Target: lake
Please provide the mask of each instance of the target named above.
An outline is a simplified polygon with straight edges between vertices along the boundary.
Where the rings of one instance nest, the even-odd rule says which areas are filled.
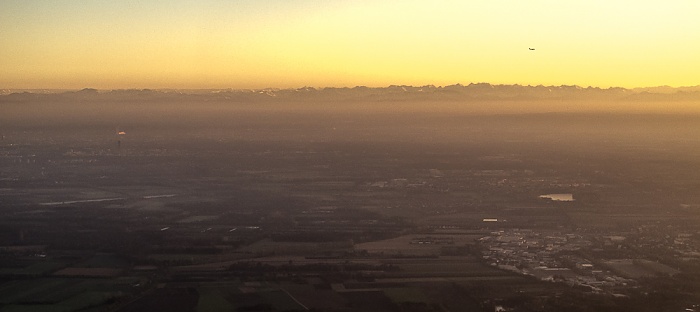
[[[573,194],[569,193],[563,193],[559,194],[550,194],[540,195],[539,198],[545,199],[549,199],[553,201],[574,201]]]

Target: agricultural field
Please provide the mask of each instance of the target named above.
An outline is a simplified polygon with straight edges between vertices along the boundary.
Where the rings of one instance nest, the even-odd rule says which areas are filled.
[[[134,294],[135,291],[131,280],[116,279],[112,280],[75,278],[42,278],[27,280],[19,280],[6,283],[0,285],[0,297],[1,311],[76,311],[106,305]]]
[[[159,288],[139,299],[118,310],[122,312],[127,312],[149,311],[164,304],[173,311],[187,311],[206,312],[229,311],[297,311],[306,309],[285,290],[277,286],[265,283],[218,282],[216,283],[202,283],[197,286],[193,285],[189,287],[173,285]]]
[[[613,260],[605,260],[603,263],[614,271],[625,277],[635,279],[646,277],[669,275],[674,275],[681,272],[668,266],[657,262],[641,259],[615,259]]]
[[[461,248],[471,246],[475,244],[475,240],[483,236],[480,235],[471,235],[427,234],[410,234],[388,239],[356,244],[353,248],[358,251],[365,251],[371,254],[414,256],[439,256],[445,248]]]

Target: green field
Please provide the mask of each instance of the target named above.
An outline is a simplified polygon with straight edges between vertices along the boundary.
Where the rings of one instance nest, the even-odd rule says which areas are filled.
[[[199,288],[199,297],[196,309],[197,312],[207,312],[230,311],[234,311],[234,306],[229,301],[225,299],[225,293],[216,288]]]
[[[4,268],[0,268],[0,276],[4,275],[7,276],[38,276],[50,273],[66,266],[66,263],[59,261],[52,261],[49,260],[45,261],[37,261],[22,267]]]
[[[413,303],[429,303],[431,302],[422,290],[417,288],[411,288],[408,287],[404,288],[388,288],[383,290],[386,296],[396,303],[402,303],[406,302]]]
[[[124,267],[130,264],[124,259],[115,255],[109,254],[98,254],[78,264],[74,265],[75,267],[92,268],[119,268]]]
[[[41,278],[28,280],[17,280],[0,285],[0,304],[6,304],[0,311],[76,311],[102,305],[117,298],[125,296],[132,290],[130,284],[117,280],[67,278]]]

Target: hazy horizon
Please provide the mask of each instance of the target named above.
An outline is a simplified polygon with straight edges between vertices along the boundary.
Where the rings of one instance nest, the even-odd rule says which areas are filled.
[[[367,88],[377,89],[393,87],[431,87],[442,88],[452,86],[467,86],[471,84],[488,84],[496,86],[511,86],[534,87],[542,86],[547,87],[552,87],[571,86],[585,88],[612,89],[619,88],[630,90],[638,89],[659,88],[665,88],[680,89],[685,88],[700,87],[700,84],[696,85],[683,85],[679,86],[659,85],[655,85],[632,87],[625,87],[615,86],[603,87],[587,85],[583,86],[574,84],[542,85],[514,84],[492,84],[488,82],[472,82],[464,83],[456,82],[456,83],[440,85],[432,84],[417,85],[395,84],[370,85],[364,84],[341,86],[307,85],[291,86],[287,87],[271,86],[255,88],[238,88],[232,87],[210,88],[206,87],[196,88],[189,88],[185,87],[179,88],[162,87],[162,88],[143,86],[145,87],[113,88],[106,87],[104,88],[98,88],[88,85],[82,87],[60,88],[37,87],[29,88],[4,88],[0,87],[0,90],[25,90],[72,91],[89,90],[106,91],[129,90],[145,90],[166,91],[170,90],[195,91],[201,90],[202,91],[210,90],[214,91],[223,90],[239,91],[254,90],[288,90],[310,88],[318,90],[329,89],[340,89]]]
[[[411,85],[403,84],[393,84],[371,85],[364,84],[340,86],[312,85],[304,85],[283,87],[275,86],[271,86],[255,88],[246,88],[224,87],[216,88],[212,87],[190,88],[184,87],[180,88],[162,87],[161,88],[144,86],[145,87],[109,88],[111,87],[99,88],[87,85],[81,87],[61,88],[35,87],[31,88],[4,88],[0,85],[0,91],[60,91],[65,92],[87,90],[108,91],[131,90],[178,91],[237,91],[260,90],[289,90],[310,88],[315,90],[332,89],[342,89],[365,88],[380,89],[394,87],[428,87],[443,88],[453,86],[464,86],[484,84],[495,86],[545,87],[579,87],[585,89],[589,88],[606,90],[607,89],[620,89],[633,90],[663,88],[678,90],[686,88],[700,88],[700,84],[692,85],[683,85],[673,86],[666,84],[629,87],[615,86],[609,86],[605,87],[590,85],[564,84],[553,84],[549,85],[539,84],[538,85],[513,83],[514,84],[497,84],[479,81],[481,82],[458,82],[440,85],[434,84]]]

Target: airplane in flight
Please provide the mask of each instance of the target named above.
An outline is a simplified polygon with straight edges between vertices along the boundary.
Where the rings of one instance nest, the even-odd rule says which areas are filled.
[[[536,49],[534,48],[527,48],[531,51],[534,51]]]

